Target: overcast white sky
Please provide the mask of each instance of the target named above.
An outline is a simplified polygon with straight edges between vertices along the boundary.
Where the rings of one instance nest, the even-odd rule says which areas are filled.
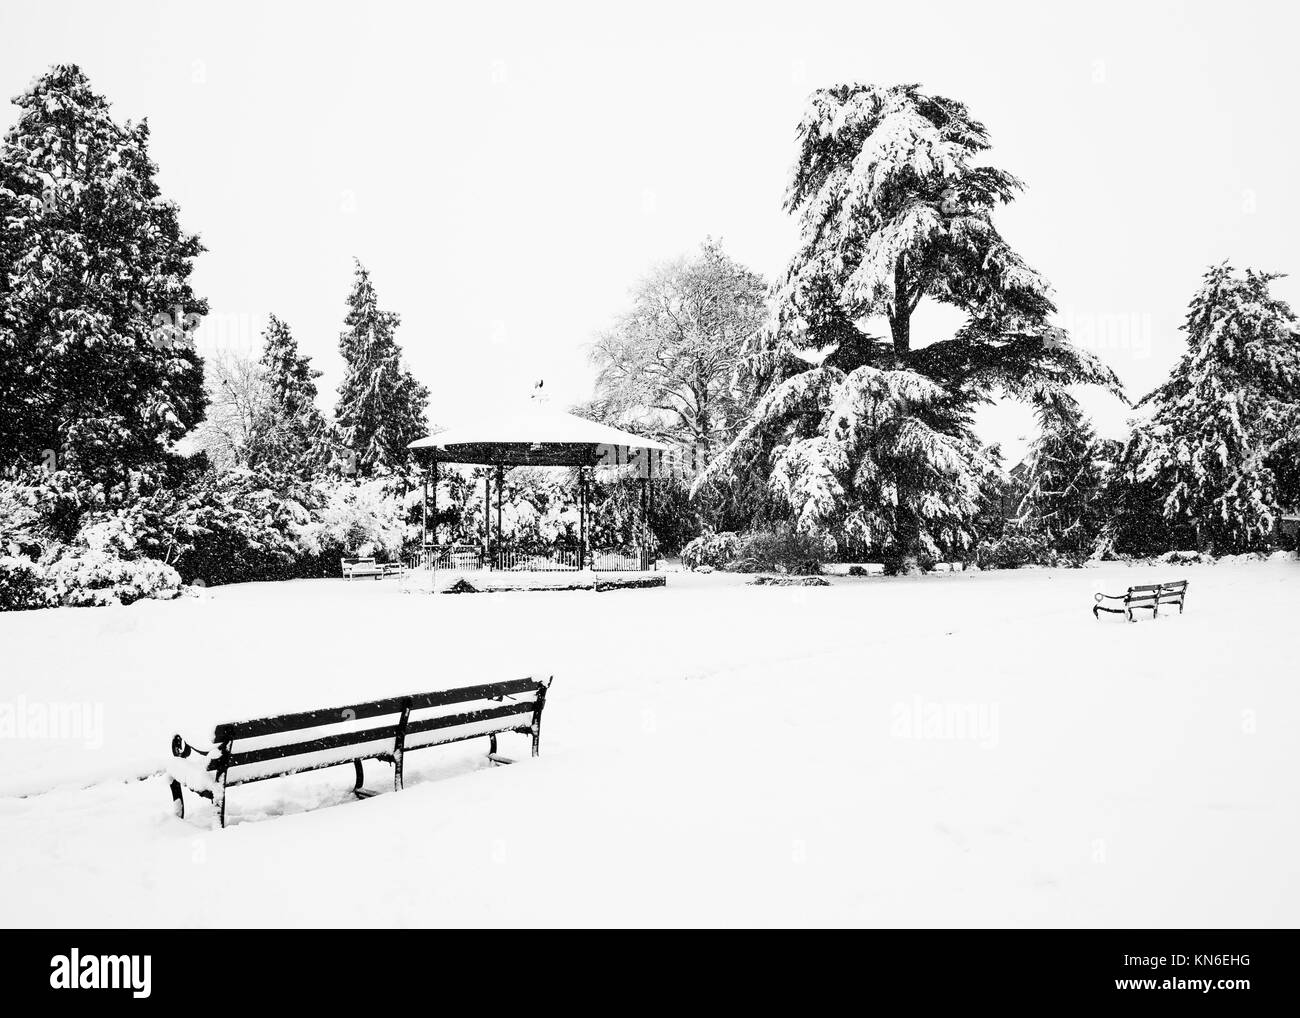
[[[626,302],[628,289],[653,262],[687,251],[710,233],[769,279],[783,271],[796,231],[780,207],[801,107],[810,90],[839,82],[914,83],[964,101],[993,133],[992,161],[1024,179],[1027,192],[1000,216],[1004,233],[1054,285],[1063,323],[1114,365],[1135,399],[1161,380],[1183,345],[1177,328],[1202,270],[1218,259],[1279,271],[1300,271],[1297,116],[1300,82],[1295,4],[1101,3],[1058,5],[1003,3],[590,4],[194,3],[0,2],[0,95],[8,99],[51,62],[79,62],[122,119],[149,117],[162,186],[209,249],[196,268],[197,290],[211,301],[207,342],[253,351],[268,312],[282,316],[324,373],[322,404],[331,405],[342,366],[336,347],[355,255],[370,268],[383,303],[403,316],[399,337],[413,370],[432,389],[431,419],[445,422],[502,392],[523,396],[539,377],[560,405],[591,394],[585,344]],[[985,435],[1011,443],[1029,430],[1027,413],[1002,410],[984,416]],[[1107,397],[1087,399],[1104,431],[1118,432],[1128,411]],[[950,333],[953,321],[937,316],[918,322],[913,335]],[[1277,291],[1300,306],[1300,281],[1286,279]],[[11,126],[15,109],[4,102],[0,122]]]

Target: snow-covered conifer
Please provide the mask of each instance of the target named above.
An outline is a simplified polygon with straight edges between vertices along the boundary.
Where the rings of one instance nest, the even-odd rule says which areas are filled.
[[[169,445],[201,420],[205,404],[201,360],[193,348],[192,333],[208,306],[193,294],[189,281],[194,259],[203,249],[197,237],[181,232],[176,206],[161,196],[150,157],[148,124],[115,123],[105,102],[76,65],[58,65],[38,77],[14,102],[20,112],[0,151],[0,284],[0,460],[34,459],[43,447],[58,447],[85,471],[120,471],[163,458]]]
[[[359,471],[370,475],[376,468],[395,469],[407,463],[408,443],[427,434],[426,407],[429,393],[402,364],[400,348],[394,337],[400,318],[396,313],[381,310],[368,272],[358,261],[345,319],[346,330],[340,335],[340,349],[346,363],[346,373],[340,387],[335,419],[340,443],[356,456]]]
[[[1184,326],[1189,346],[1167,380],[1140,403],[1152,407],[1151,419],[1137,427],[1124,452],[1121,465],[1123,482],[1151,497],[1127,499],[1137,507],[1155,502],[1176,541],[1221,553],[1259,547],[1271,533],[1278,507],[1277,456],[1294,438],[1300,419],[1300,326],[1288,305],[1270,294],[1270,282],[1278,276],[1248,269],[1239,275],[1226,263],[1210,267],[1191,303]],[[1140,520],[1119,520],[1117,526],[1138,527]]]
[[[770,468],[770,483],[802,528],[854,532],[906,562],[922,551],[966,545],[990,466],[970,428],[973,407],[999,393],[1040,400],[1069,384],[1094,383],[1119,391],[1115,375],[1046,321],[1054,309],[1046,284],[1005,241],[992,222],[993,209],[1011,200],[1022,185],[1010,174],[982,163],[989,135],[960,102],[921,93],[918,87],[848,85],[814,92],[798,128],[799,150],[785,205],[800,221],[801,241],[777,295],[766,339],[769,387],[748,425],[704,475],[758,465]],[[952,338],[918,344],[912,333],[912,316],[926,297],[965,312],[968,321]],[[879,339],[864,328],[871,319],[884,320],[889,337]]]
[[[1106,464],[1102,446],[1093,428],[1075,399],[1064,392],[1039,403],[1036,414],[1040,431],[1029,448],[1024,479],[1026,490],[1021,502],[1018,522],[1040,538],[1054,551],[1083,556],[1090,550],[1101,524],[1099,498],[1105,478]]]
[[[264,336],[264,344],[259,363],[265,374],[271,397],[271,415],[266,424],[265,444],[268,464],[306,476],[322,464],[325,438],[325,422],[315,402],[317,395],[316,379],[322,373],[311,365],[311,358],[302,354],[287,324],[271,314]]]

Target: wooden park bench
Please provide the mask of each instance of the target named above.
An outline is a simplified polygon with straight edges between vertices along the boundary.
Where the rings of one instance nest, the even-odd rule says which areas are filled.
[[[238,785],[351,763],[355,766],[354,794],[361,798],[374,793],[363,791],[363,760],[376,759],[394,765],[394,790],[403,788],[403,757],[410,751],[482,737],[489,738],[488,760],[501,765],[514,762],[497,753],[497,735],[512,732],[531,736],[532,757],[539,754],[540,722],[550,680],[522,679],[376,700],[337,707],[216,725],[210,743],[189,742],[180,733],[173,736],[169,782],[176,816],[184,818],[183,786],[214,803],[221,828],[225,826],[227,789]]]
[[[372,557],[344,557],[341,561],[343,576],[350,580],[356,577],[372,576],[378,580],[385,575],[384,565],[378,562]]]
[[[378,579],[393,575],[403,575],[407,570],[405,564],[399,561],[378,562],[372,557],[344,557],[341,561],[343,576],[349,579],[360,576],[371,576]]]
[[[1182,615],[1188,581],[1180,580],[1172,582],[1131,586],[1123,595],[1096,594],[1093,609],[1094,618],[1099,618],[1099,613],[1126,614],[1129,622],[1135,621],[1133,614],[1135,610],[1151,610],[1153,618],[1158,616],[1159,607],[1176,605]]]

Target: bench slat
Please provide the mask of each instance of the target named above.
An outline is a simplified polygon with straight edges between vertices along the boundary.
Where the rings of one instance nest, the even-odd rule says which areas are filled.
[[[408,722],[407,729],[408,736],[430,731],[454,727],[526,713],[533,713],[536,709],[536,701],[522,701],[462,714],[441,716]]]
[[[398,724],[383,727],[367,729],[323,737],[303,742],[254,749],[230,754],[226,761],[227,766],[231,768],[292,756],[303,755],[365,743],[387,740],[395,740],[399,730]],[[214,769],[221,761],[215,758],[209,765],[209,769]]]
[[[481,699],[492,699],[501,696],[535,691],[543,687],[544,683],[531,678],[523,679],[420,694],[409,697],[412,711],[433,707],[465,702]]]
[[[218,743],[283,733],[398,713],[407,705],[413,710],[534,691],[543,684],[531,678],[527,678],[381,700],[218,725],[214,731],[214,741]]]

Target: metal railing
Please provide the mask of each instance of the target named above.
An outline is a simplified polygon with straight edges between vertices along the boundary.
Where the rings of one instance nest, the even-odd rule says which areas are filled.
[[[407,556],[407,566],[411,569],[436,569],[466,571],[482,570],[486,568],[483,553],[479,545],[428,546]]]
[[[650,571],[654,565],[652,551],[643,548],[630,551],[615,550],[609,551],[592,550],[590,568],[594,571]]]
[[[577,571],[581,566],[581,554],[579,548],[561,546],[543,549],[526,549],[509,546],[494,549],[492,559],[493,569],[504,571]]]
[[[444,546],[427,546],[406,556],[405,565],[410,570],[429,569],[460,571],[576,571],[583,568],[605,572],[628,571],[651,571],[655,566],[655,554],[649,549],[615,550],[590,550],[585,558],[577,546],[556,546],[540,548],[527,548],[508,545],[494,548],[486,557],[481,546],[473,543]]]

